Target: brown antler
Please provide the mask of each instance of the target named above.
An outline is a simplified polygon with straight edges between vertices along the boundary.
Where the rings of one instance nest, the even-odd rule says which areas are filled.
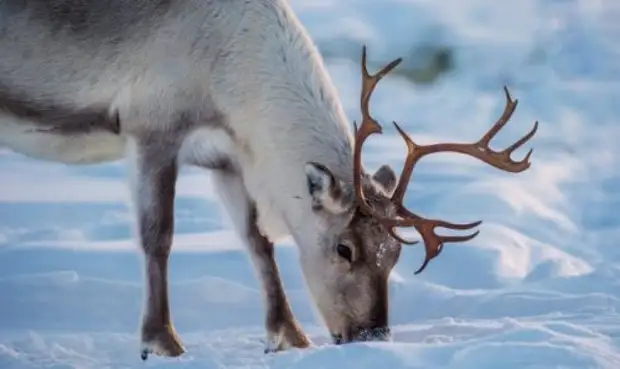
[[[362,52],[362,60],[361,64],[362,70],[362,90],[360,102],[362,117],[362,123],[358,130],[354,121],[356,132],[354,154],[354,186],[357,200],[362,211],[370,215],[377,216],[375,212],[366,201],[363,191],[362,178],[362,167],[361,150],[364,143],[369,136],[376,133],[381,134],[383,129],[380,124],[370,116],[369,109],[369,101],[373,91],[379,81],[402,61],[402,58],[395,59],[377,73],[373,75],[369,75],[366,65],[366,47],[364,46]],[[416,241],[411,242],[401,238],[394,230],[394,227],[387,228],[390,235],[399,241],[408,244],[413,244],[418,242]]]
[[[515,161],[510,158],[511,154],[534,136],[538,127],[538,122],[535,122],[533,129],[527,134],[507,148],[501,151],[493,151],[489,146],[490,140],[506,125],[516,108],[518,101],[511,98],[508,89],[504,87],[506,98],[506,105],[502,115],[487,133],[483,137],[473,144],[458,143],[447,143],[427,145],[418,145],[407,135],[397,123],[393,122],[397,130],[407,144],[408,154],[397,186],[391,199],[397,207],[399,218],[386,218],[375,212],[367,203],[363,195],[361,180],[361,146],[368,136],[374,133],[382,133],[381,127],[369,114],[369,102],[370,96],[378,81],[402,60],[396,59],[374,76],[369,75],[366,68],[366,50],[364,46],[362,57],[362,74],[363,84],[361,106],[363,120],[362,125],[357,133],[354,160],[355,189],[360,205],[360,209],[369,215],[376,217],[394,238],[406,244],[412,244],[417,243],[402,239],[395,231],[395,227],[415,227],[424,240],[426,255],[423,265],[414,273],[418,274],[423,271],[431,260],[439,255],[442,250],[444,243],[465,242],[472,239],[478,235],[479,231],[463,236],[440,236],[435,233],[435,228],[440,227],[457,230],[464,230],[473,228],[479,225],[481,221],[465,224],[455,224],[440,220],[424,218],[406,209],[403,202],[407,187],[415,166],[422,157],[430,154],[442,152],[454,152],[474,157],[486,163],[504,171],[516,173],[521,172],[529,168],[532,148],[521,161]]]

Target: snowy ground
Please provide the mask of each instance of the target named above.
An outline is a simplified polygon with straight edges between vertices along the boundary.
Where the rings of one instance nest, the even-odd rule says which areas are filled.
[[[416,45],[432,43],[456,47],[456,69],[430,87],[416,86],[399,77],[389,79],[377,90],[374,109],[382,121],[398,120],[422,143],[447,139],[474,140],[490,125],[503,108],[502,84],[508,84],[520,103],[511,124],[499,138],[496,148],[528,131],[535,120],[540,120],[540,130],[530,145],[535,147],[532,169],[520,175],[509,175],[462,157],[442,156],[422,163],[408,194],[409,205],[424,213],[459,221],[484,220],[479,237],[466,244],[451,246],[420,276],[412,275],[422,258],[421,247],[406,248],[391,284],[391,319],[395,326],[394,342],[331,346],[314,314],[297,265],[296,249],[280,244],[276,252],[294,310],[319,348],[264,356],[261,300],[249,261],[221,217],[205,173],[184,170],[177,207],[177,234],[171,263],[173,315],[189,352],[178,360],[151,358],[145,364],[139,359],[137,335],[142,292],[140,258],[131,241],[131,216],[126,205],[125,171],[121,163],[78,168],[33,161],[8,152],[0,152],[0,369],[63,368],[376,368],[620,368],[620,219],[617,212],[620,202],[619,159],[620,75],[620,4],[614,0],[524,0],[520,1],[450,0],[292,0],[293,6],[328,57],[328,65],[351,119],[358,119],[359,44],[368,43],[370,61],[379,64],[401,55],[408,57]],[[405,148],[388,126],[385,136],[369,141],[377,156],[365,155],[370,168],[387,161],[399,168]]]

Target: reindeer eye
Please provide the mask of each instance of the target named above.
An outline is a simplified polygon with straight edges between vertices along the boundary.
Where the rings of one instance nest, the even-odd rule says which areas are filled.
[[[352,251],[350,247],[346,245],[342,244],[338,244],[336,250],[339,256],[345,259],[349,262],[352,262]]]

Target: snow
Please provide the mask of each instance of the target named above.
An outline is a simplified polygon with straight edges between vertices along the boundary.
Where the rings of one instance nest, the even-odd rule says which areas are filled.
[[[188,351],[179,359],[150,358],[146,363],[140,360],[137,335],[142,298],[141,258],[132,240],[132,216],[126,202],[125,168],[121,163],[76,167],[39,162],[3,150],[0,160],[0,369],[85,368],[378,368],[620,368],[620,250],[619,185],[620,89],[619,2],[611,0],[529,0],[506,2],[475,0],[295,0],[291,3],[326,56],[326,62],[351,120],[358,119],[360,43],[367,43],[372,68],[404,55],[399,75],[385,80],[375,94],[374,113],[384,122],[397,121],[421,143],[452,139],[462,141],[477,139],[503,109],[502,85],[507,84],[520,103],[512,121],[492,145],[499,148],[530,130],[535,119],[540,121],[539,131],[528,147],[534,147],[531,170],[518,175],[510,175],[463,157],[440,155],[422,162],[408,193],[407,204],[424,214],[460,222],[484,220],[479,237],[462,245],[452,245],[419,276],[412,275],[424,256],[421,247],[406,247],[390,282],[391,320],[394,326],[394,342],[331,345],[306,292],[291,241],[278,244],[276,254],[294,312],[317,346],[311,349],[263,355],[263,313],[258,285],[246,254],[223,217],[206,173],[184,169],[178,191],[175,245],[171,261],[171,301],[174,320]],[[425,63],[424,55],[415,51],[430,47],[447,46],[454,49],[455,67],[431,85],[411,84],[406,72]],[[387,162],[399,169],[406,148],[388,124],[383,137],[371,139],[365,159],[371,169]]]

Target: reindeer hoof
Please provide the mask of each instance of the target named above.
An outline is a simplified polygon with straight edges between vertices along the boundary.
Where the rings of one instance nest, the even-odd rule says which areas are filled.
[[[177,334],[172,326],[167,325],[162,327],[143,329],[141,356],[142,360],[147,360],[149,354],[154,354],[158,356],[169,357],[177,357],[186,352]]]
[[[283,322],[277,331],[273,332],[268,332],[268,336],[266,341],[266,345],[264,351],[265,354],[278,352],[279,351],[283,351],[293,347],[298,348],[305,348],[309,347],[313,344],[301,329],[298,323],[294,321],[290,321],[288,322]]]

